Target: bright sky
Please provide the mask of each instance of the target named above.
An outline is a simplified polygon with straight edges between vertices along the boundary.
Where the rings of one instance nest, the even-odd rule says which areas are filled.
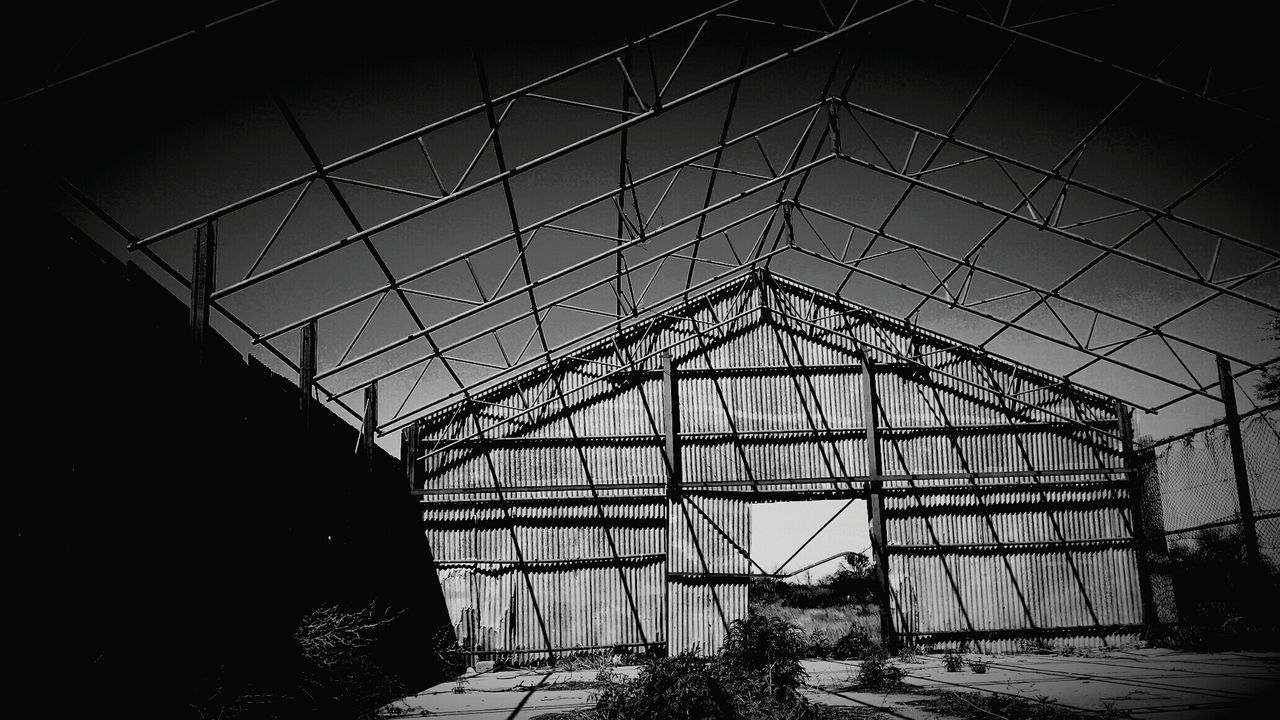
[[[791,572],[839,553],[860,552],[869,555],[869,540],[866,501],[858,499],[850,503],[844,500],[821,500],[798,502],[758,503],[752,505],[752,538],[751,551],[752,559],[767,571],[776,572],[824,522],[836,515],[834,520],[786,565],[785,572]],[[790,582],[804,582],[807,575],[815,581],[844,567],[843,560],[833,560],[792,578]]]

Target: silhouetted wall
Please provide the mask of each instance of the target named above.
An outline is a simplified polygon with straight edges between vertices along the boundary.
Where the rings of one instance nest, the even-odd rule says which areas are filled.
[[[11,507],[14,556],[8,583],[15,640],[8,660],[20,669],[14,683],[28,702],[52,712],[112,711],[171,717],[222,687],[222,693],[295,687],[300,669],[293,633],[301,616],[324,603],[378,604],[402,613],[377,647],[374,659],[415,690],[439,679],[428,639],[448,620],[415,507],[398,461],[380,450],[372,473],[355,451],[358,431],[317,405],[309,434],[301,432],[297,387],[253,360],[247,362],[221,337],[210,338],[206,372],[196,376],[190,363],[186,305],[138,270],[112,258],[60,218],[33,208],[8,207],[24,297],[14,324],[10,355],[25,359],[12,378],[19,395],[9,414],[19,427],[9,478],[19,495]]]

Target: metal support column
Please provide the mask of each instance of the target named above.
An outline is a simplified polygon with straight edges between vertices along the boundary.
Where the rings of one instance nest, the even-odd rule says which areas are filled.
[[[1228,433],[1239,503],[1239,511],[1247,561],[1254,578],[1260,578],[1261,563],[1248,475],[1244,454],[1234,387],[1234,381],[1230,369],[1229,360],[1218,354],[1217,359],[1221,396],[1225,413],[1225,422]]]
[[[366,386],[364,392],[364,409],[363,422],[360,437],[360,452],[368,470],[373,471],[374,458],[376,445],[375,441],[378,415],[377,381]]]
[[[420,451],[420,430],[418,422],[414,422],[401,430],[402,450],[401,455],[404,466],[405,475],[408,482],[410,491],[419,489],[419,480],[417,472],[417,462]]]
[[[669,499],[678,500],[681,493],[682,469],[679,439],[679,401],[677,372],[670,352],[663,352],[662,358],[664,389],[664,405],[665,451],[667,467],[667,495]]]
[[[664,407],[665,457],[667,469],[666,496],[666,516],[664,525],[663,610],[663,632],[668,654],[672,653],[671,600],[671,526],[674,504],[681,502],[680,487],[682,480],[682,469],[680,459],[679,434],[678,379],[673,357],[668,350],[661,355],[664,387]]]
[[[1138,471],[1138,460],[1134,445],[1130,411],[1123,401],[1116,399],[1113,403],[1120,437],[1122,464],[1127,469],[1125,474],[1130,498],[1131,525],[1144,624],[1150,633],[1159,625],[1159,617],[1153,597],[1151,578],[1151,564],[1148,557],[1150,550],[1146,529],[1147,522],[1144,511],[1144,487],[1141,475]]]
[[[874,362],[865,351],[861,354],[863,362],[862,385],[864,419],[866,430],[868,493],[868,510],[869,530],[872,552],[877,571],[878,603],[880,607],[880,626],[882,642],[886,647],[897,647],[897,639],[893,627],[890,603],[891,596],[889,580],[888,553],[885,537],[885,522],[883,513],[882,470],[877,428],[875,380]]]
[[[300,399],[299,404],[304,432],[309,429],[314,393],[316,370],[316,342],[317,332],[316,321],[314,319],[301,327],[299,358],[299,377]]]
[[[190,286],[191,293],[190,312],[190,331],[195,362],[197,366],[203,366],[204,360],[205,342],[209,327],[210,303],[216,276],[216,219],[212,219],[197,227],[193,253],[193,262]]]

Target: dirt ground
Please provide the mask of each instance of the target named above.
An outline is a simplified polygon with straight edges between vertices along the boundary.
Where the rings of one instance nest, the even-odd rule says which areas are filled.
[[[1026,708],[1044,708],[1096,717],[1127,717],[1158,720],[1203,720],[1233,718],[1275,717],[1280,695],[1280,652],[1194,653],[1160,649],[1114,649],[1081,656],[1041,655],[982,656],[990,669],[980,675],[968,668],[952,673],[944,668],[941,655],[922,655],[898,664],[907,672],[903,689],[889,693],[850,689],[860,664],[856,661],[804,661],[809,675],[807,695],[816,703],[862,709],[862,717],[920,720],[961,717],[991,717],[986,701],[1016,697],[1033,703],[1019,712],[1024,716],[1044,716]],[[468,720],[529,720],[541,714],[561,713],[592,706],[595,700],[594,670],[548,672],[527,670],[468,675],[460,682],[443,683],[385,708],[387,716],[460,718]],[[937,699],[949,692],[972,693],[951,704],[964,712],[939,710]],[[622,674],[635,674],[637,668],[619,668]]]

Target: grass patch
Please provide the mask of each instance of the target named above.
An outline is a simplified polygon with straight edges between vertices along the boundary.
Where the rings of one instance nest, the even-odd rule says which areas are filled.
[[[819,634],[836,640],[849,633],[854,627],[860,627],[873,639],[879,643],[880,637],[879,618],[875,606],[859,605],[838,607],[806,608],[792,607],[775,603],[755,605],[752,609],[759,615],[776,618],[796,626],[807,635]]]

